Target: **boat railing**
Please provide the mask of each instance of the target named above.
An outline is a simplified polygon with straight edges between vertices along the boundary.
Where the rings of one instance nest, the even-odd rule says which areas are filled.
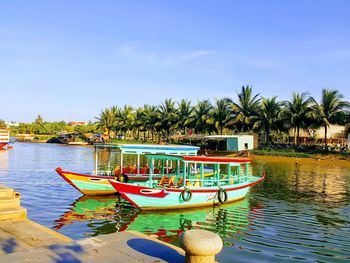
[[[187,186],[203,186],[207,187],[225,185],[230,185],[237,184],[245,182],[249,179],[249,175],[229,175],[231,176],[226,175],[222,175],[221,179],[218,179],[214,177],[206,177],[205,179],[195,178],[186,178],[186,182]]]

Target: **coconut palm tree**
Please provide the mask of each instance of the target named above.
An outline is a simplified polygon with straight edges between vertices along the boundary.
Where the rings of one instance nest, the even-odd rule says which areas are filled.
[[[306,129],[310,124],[310,120],[312,108],[313,102],[314,104],[314,99],[307,94],[309,93],[298,93],[294,92],[292,96],[292,101],[285,101],[281,104],[284,106],[280,113],[280,117],[284,120],[285,125],[288,127],[293,128],[294,134],[294,143],[295,145],[299,144],[299,139],[300,129]]]
[[[120,130],[125,134],[123,135],[127,135],[130,130],[133,126],[135,120],[135,116],[133,107],[128,105],[125,105],[123,109],[118,112],[117,121],[118,121],[118,125],[120,128]]]
[[[343,100],[343,95],[339,93],[340,92],[336,90],[324,89],[323,88],[322,93],[321,103],[320,104],[315,101],[313,108],[312,116],[316,123],[324,127],[324,138],[325,148],[327,151],[327,135],[328,127],[332,124],[336,124],[341,122],[345,115],[349,112],[350,106],[349,102]]]
[[[171,130],[177,119],[177,112],[175,106],[175,102],[170,98],[171,99],[166,99],[159,107],[158,109],[159,119],[157,126],[161,128],[165,133],[166,139],[168,142],[169,138],[170,130]]]
[[[213,107],[210,102],[209,100],[204,100],[202,101],[198,101],[197,105],[193,108],[193,126],[195,130],[196,133],[201,133],[210,132],[211,128],[212,127],[209,126],[213,124],[212,111]]]
[[[253,124],[252,120],[257,116],[259,110],[260,102],[259,94],[253,95],[251,87],[247,86],[242,86],[241,93],[237,93],[238,98],[238,102],[231,101],[232,105],[232,111],[231,109],[232,116],[232,120],[228,124],[235,127],[238,131],[242,131],[244,132],[252,130]]]
[[[109,137],[110,135],[110,131],[114,129],[117,124],[117,121],[115,111],[116,108],[107,108],[101,112],[99,116],[100,117],[95,117],[97,120],[96,125],[97,123],[97,128],[101,130],[102,131],[107,130],[108,134]]]
[[[216,103],[215,103],[213,111],[213,115],[214,125],[216,129],[220,134],[221,135],[223,134],[223,130],[226,126],[228,122],[232,119],[231,114],[230,115],[231,111],[230,99],[226,98],[222,98],[224,99],[216,99]]]
[[[152,135],[151,136],[153,142],[154,140],[154,132],[155,132],[157,127],[156,126],[159,122],[159,118],[158,109],[156,106],[144,105],[144,109],[143,120],[145,126],[148,131],[148,134],[150,130]],[[148,139],[149,137],[149,133],[147,137]]]
[[[144,108],[142,107],[140,107],[136,109],[134,122],[133,122],[132,126],[136,129],[137,135],[137,139],[141,138],[140,137],[140,130],[146,131],[144,123]],[[144,140],[145,138],[145,133],[144,135]]]
[[[254,121],[254,124],[253,129],[263,131],[265,134],[265,144],[269,143],[270,132],[273,130],[278,129],[279,113],[279,112],[281,108],[276,96],[275,96],[271,98],[266,98],[262,97],[260,111],[259,109],[258,115]]]
[[[182,99],[180,103],[178,103],[177,115],[177,119],[176,128],[180,130],[182,129],[183,134],[186,134],[186,130],[191,124],[193,119],[192,118],[193,109],[191,105],[191,101],[189,101],[186,99]]]

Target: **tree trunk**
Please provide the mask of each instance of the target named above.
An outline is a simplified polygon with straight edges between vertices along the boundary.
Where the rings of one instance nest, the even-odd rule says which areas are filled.
[[[146,130],[144,130],[144,134],[143,138],[144,136],[143,141],[146,141]]]
[[[152,143],[154,140],[154,129],[152,128],[151,134],[152,138]]]
[[[325,130],[325,150],[328,151],[327,142],[327,125],[324,126]]]
[[[293,130],[294,140],[294,145],[296,145],[296,129],[294,126]]]
[[[297,145],[299,145],[299,135],[300,129],[301,128],[297,127]]]
[[[220,135],[224,134],[223,133],[223,127],[220,127]]]
[[[267,145],[269,142],[269,133],[270,133],[268,128],[266,129],[266,133],[265,144]]]

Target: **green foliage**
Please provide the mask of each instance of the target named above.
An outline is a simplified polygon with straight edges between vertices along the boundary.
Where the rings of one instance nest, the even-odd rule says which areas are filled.
[[[251,152],[252,154],[261,155],[276,156],[295,157],[305,158],[312,157],[312,154],[309,153],[299,152],[293,149],[283,150],[285,149],[279,149],[279,150],[268,148],[263,148],[265,149],[260,149],[252,150]]]
[[[5,120],[4,122],[1,118],[0,121],[0,128],[6,128],[6,127]]]

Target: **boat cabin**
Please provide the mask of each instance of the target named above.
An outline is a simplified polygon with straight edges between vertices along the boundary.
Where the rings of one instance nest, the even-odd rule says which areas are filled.
[[[162,145],[140,144],[95,144],[95,164],[94,175],[114,175],[125,174],[129,175],[136,174],[148,174],[150,169],[147,163],[146,154],[164,154],[180,156],[196,156],[199,149],[200,148],[195,146],[173,145]],[[156,174],[161,172],[161,166],[153,166],[153,173]]]
[[[231,185],[249,181],[250,171],[250,159],[244,158],[220,157],[187,156],[161,155],[147,154],[146,156],[149,161],[150,173],[148,182],[150,187],[160,186],[163,187],[179,187],[186,186],[186,188],[218,187],[226,185]],[[155,166],[160,166],[160,170],[161,180],[153,180],[155,173]]]

